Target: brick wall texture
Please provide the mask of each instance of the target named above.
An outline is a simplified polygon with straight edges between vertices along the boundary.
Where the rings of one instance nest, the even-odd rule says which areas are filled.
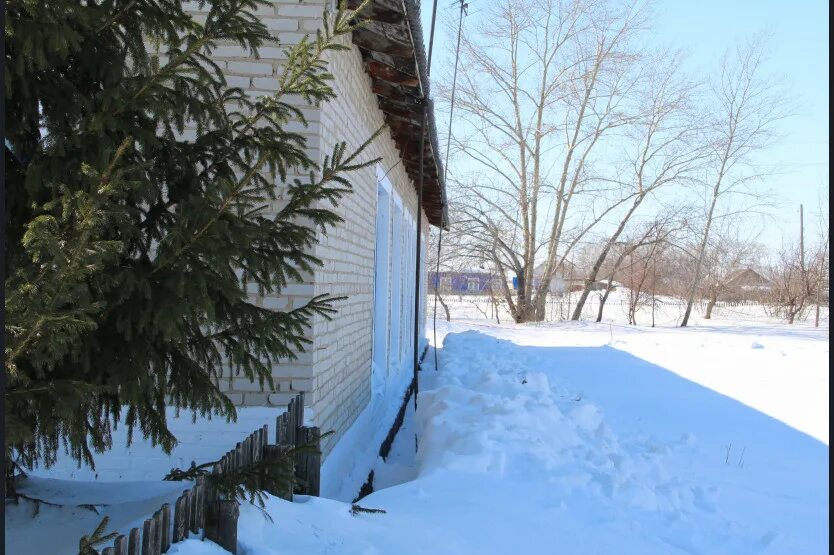
[[[330,321],[320,318],[314,320],[310,335],[313,345],[294,361],[280,361],[271,368],[276,385],[273,391],[262,391],[257,383],[231,375],[224,380],[223,386],[232,400],[240,406],[283,406],[301,390],[316,423],[323,430],[337,431],[323,447],[326,454],[370,401],[371,381],[373,289],[377,188],[376,167],[370,166],[349,176],[354,189],[335,209],[346,221],[321,236],[314,252],[323,262],[323,266],[302,283],[291,284],[278,295],[264,296],[254,286],[250,291],[256,304],[283,311],[307,302],[312,296],[325,293],[348,298],[335,304],[338,312]],[[329,68],[335,77],[333,84],[337,99],[318,107],[300,105],[308,122],[307,128],[296,122],[290,124],[291,129],[306,135],[308,150],[321,162],[338,141],[347,141],[349,151],[359,146],[385,123],[357,49],[346,37],[347,51],[329,53]],[[254,97],[274,93],[284,60],[284,48],[319,28],[326,0],[281,0],[258,9],[258,14],[275,38],[275,42],[260,48],[258,60],[236,45],[221,45],[213,52],[213,58],[224,70],[230,85],[241,87]],[[415,186],[404,170],[390,133],[386,128],[365,152],[365,160],[381,157],[380,164],[413,221],[417,209]],[[194,1],[185,4],[198,17],[204,17]],[[421,211],[424,234],[429,225]],[[413,272],[413,259],[407,272]]]

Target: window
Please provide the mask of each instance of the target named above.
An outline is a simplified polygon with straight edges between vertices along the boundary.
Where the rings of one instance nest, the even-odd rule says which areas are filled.
[[[402,203],[395,191],[393,195],[394,202],[392,209],[393,220],[392,224],[392,251],[391,266],[392,270],[391,277],[391,297],[389,353],[389,369],[399,368],[403,330],[403,315],[404,275],[404,248],[403,210]]]
[[[383,388],[388,365],[389,300],[389,292],[391,288],[391,274],[390,270],[391,252],[391,203],[392,197],[391,184],[384,175],[382,168],[377,165],[378,189],[376,224],[375,268],[374,287],[373,350],[374,372],[372,379],[372,389],[375,393]]]
[[[451,277],[441,277],[440,282],[440,291],[445,293],[451,292],[452,284]]]
[[[479,279],[475,278],[468,278],[467,281],[467,288],[469,292],[478,292],[480,289],[480,284]]]
[[[403,206],[402,200],[382,171],[381,166],[377,166],[378,196],[376,220],[375,278],[374,289],[374,326],[372,392],[383,391],[392,373],[411,372],[414,344],[413,339],[415,315],[416,282],[415,275],[416,221]]]

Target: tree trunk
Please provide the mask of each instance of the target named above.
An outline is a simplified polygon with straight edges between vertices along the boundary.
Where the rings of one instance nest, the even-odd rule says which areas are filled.
[[[518,285],[517,300],[515,309],[512,313],[513,318],[516,323],[522,323],[536,321],[535,318],[536,311],[535,307],[531,301],[532,287],[528,287],[529,283],[525,280],[525,276],[521,274],[517,274]]]
[[[582,311],[591,291],[596,278],[596,272],[592,268],[592,275],[587,278],[584,283],[583,289],[572,313],[571,320],[578,321],[581,317]]]
[[[536,299],[533,317],[535,318],[532,321],[540,322],[546,320],[546,308],[547,292],[544,295]]]
[[[717,301],[717,295],[714,294],[710,296],[706,309],[705,319],[711,319],[712,311]]]
[[[523,305],[521,312],[522,321],[518,323],[533,322],[543,321],[543,312],[540,317],[540,311],[538,308],[538,303],[534,304],[528,301]]]
[[[441,305],[444,310],[447,323],[448,322],[450,322],[450,312],[448,307],[444,301],[441,295],[437,294],[437,298]]]
[[[732,144],[732,135],[723,156],[716,183],[713,188],[713,195],[710,207],[707,216],[706,225],[699,249],[693,281],[689,291],[686,309],[680,327],[686,327],[691,313],[698,284],[700,280],[703,261],[705,254],[715,210],[719,196],[721,192],[721,187],[729,155],[730,147]]]
[[[608,240],[605,246],[595,261],[588,276],[584,284],[584,288],[576,305],[571,319],[576,321],[580,319],[584,306],[602,267],[612,247],[616,242],[624,230],[626,225],[645,197],[645,194],[640,194],[635,199],[627,213],[625,214],[618,227]]]
[[[600,300],[600,304],[597,317],[596,322],[601,322],[603,314],[604,306],[610,293],[613,289],[612,280],[609,280],[608,284],[604,293]]]
[[[713,211],[718,197],[714,197],[708,218],[706,227],[699,248],[699,252],[696,264],[695,273],[688,294],[686,307],[680,327],[686,327],[692,311],[695,297],[700,277],[704,257],[707,245]]]

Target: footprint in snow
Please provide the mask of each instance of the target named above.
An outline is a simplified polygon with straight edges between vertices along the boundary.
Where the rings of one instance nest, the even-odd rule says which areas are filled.
[[[769,531],[761,537],[761,543],[764,548],[770,547],[774,542],[774,541],[778,539],[780,535],[777,531]]]
[[[751,348],[754,349],[763,349],[764,347],[765,346],[760,343],[759,343],[756,341],[755,341],[751,344]]]
[[[716,503],[720,491],[718,487],[712,486],[705,488],[696,485],[693,489],[695,495],[694,504],[698,507],[708,512],[716,512],[717,508]]]

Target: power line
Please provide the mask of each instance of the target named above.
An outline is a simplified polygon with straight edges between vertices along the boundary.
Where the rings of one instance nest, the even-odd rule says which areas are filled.
[[[419,326],[420,300],[421,248],[422,220],[420,213],[422,207],[424,179],[424,157],[426,130],[429,86],[437,6],[437,0],[433,0],[433,5],[430,30],[429,45],[426,73],[427,82],[422,101],[421,132],[419,147],[419,172],[417,198],[416,234],[415,281],[413,357],[413,376],[412,387],[414,408],[417,409],[417,398],[419,386],[418,376],[419,368]],[[442,226],[442,214],[441,216],[441,228]]]
[[[462,30],[462,20],[465,13],[467,13],[468,5],[464,0],[458,0],[460,4],[460,10],[455,59],[452,84],[450,109],[445,158],[444,163],[444,177],[443,181],[445,185],[448,172],[448,167],[451,139],[452,125],[456,91],[456,85]],[[439,370],[437,351],[436,321],[437,317],[438,284],[435,284],[435,291],[433,317],[433,334],[435,371]],[[435,277],[439,280],[439,272],[443,227],[441,222],[438,237],[436,269],[436,273]]]

